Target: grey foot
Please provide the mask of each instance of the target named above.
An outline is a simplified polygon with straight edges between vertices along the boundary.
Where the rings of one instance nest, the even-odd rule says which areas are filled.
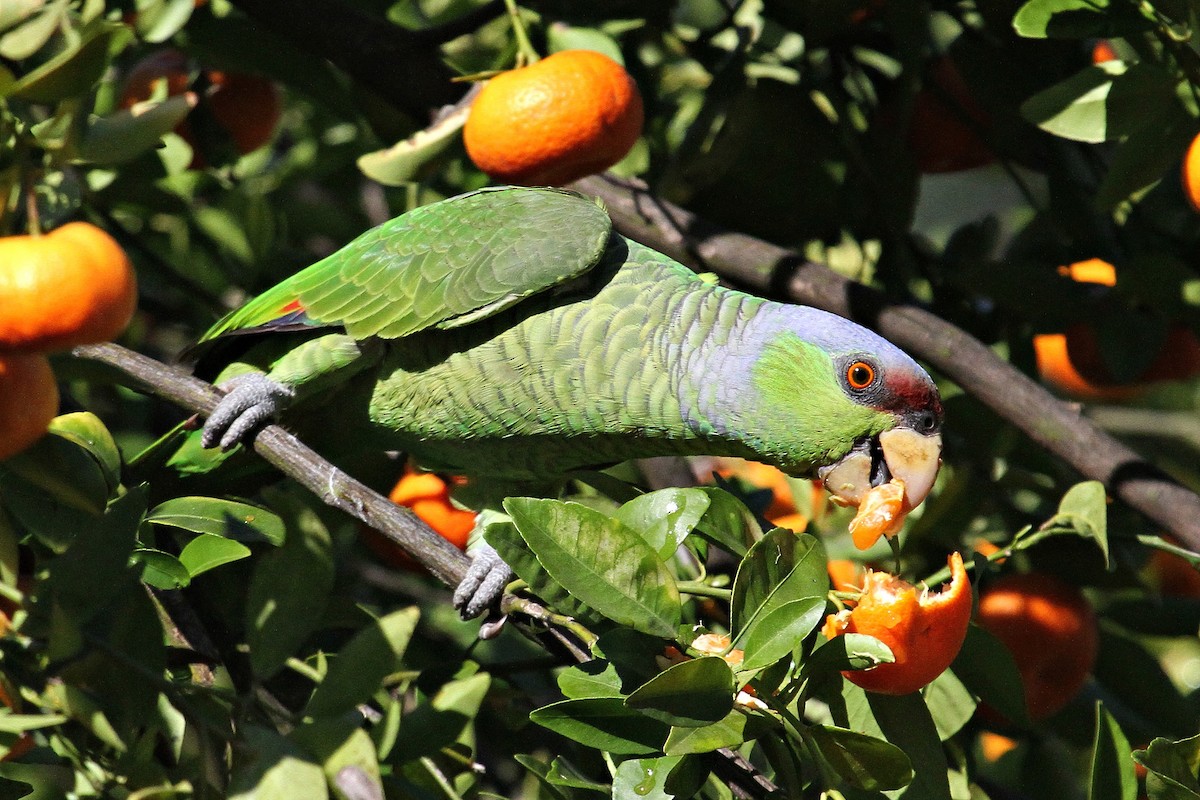
[[[202,432],[201,443],[204,448],[211,448],[219,445],[222,450],[228,450],[246,439],[264,425],[274,420],[295,394],[294,389],[279,383],[260,373],[247,373],[224,382],[218,387],[226,393],[205,423]]]
[[[495,604],[500,598],[506,585],[513,580],[514,574],[495,549],[485,543],[481,543],[472,549],[472,561],[466,575],[455,591],[453,598],[453,604],[464,620],[474,618]]]

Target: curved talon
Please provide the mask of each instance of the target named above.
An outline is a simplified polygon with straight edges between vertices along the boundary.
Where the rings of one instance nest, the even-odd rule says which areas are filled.
[[[247,438],[265,424],[275,419],[279,413],[296,394],[293,388],[275,381],[260,373],[247,373],[224,382],[218,387],[226,393],[203,427],[201,443],[204,448],[211,448],[219,445],[222,450],[228,450]]]
[[[491,546],[481,542],[472,552],[472,561],[466,575],[454,592],[453,603],[463,619],[471,619],[494,605],[502,595],[504,588],[514,577],[514,573]]]

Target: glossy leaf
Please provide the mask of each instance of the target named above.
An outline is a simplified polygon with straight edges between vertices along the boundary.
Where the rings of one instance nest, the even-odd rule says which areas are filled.
[[[825,596],[828,586],[824,548],[815,537],[805,534],[797,534],[785,528],[775,528],[751,547],[738,569],[734,582],[731,607],[732,623],[736,639],[740,639],[760,618],[764,618],[774,610],[793,601]]]
[[[54,33],[62,24],[69,5],[69,0],[51,0],[37,15],[28,15],[21,24],[8,28],[0,40],[0,55],[15,61],[23,60],[32,56],[46,44]],[[19,14],[24,14],[28,10],[28,5],[23,2],[13,9]]]
[[[132,33],[122,25],[96,24],[76,47],[67,50],[22,77],[5,91],[5,96],[40,103],[54,103],[86,92],[98,81],[108,65],[110,53],[130,42]]]
[[[815,725],[808,728],[808,733],[824,761],[829,765],[846,784],[855,788],[873,791],[884,791],[904,788],[911,782],[914,774],[911,761],[900,748],[882,739],[836,726]]]
[[[395,144],[391,147],[362,155],[357,162],[360,170],[369,178],[387,186],[399,186],[414,180],[421,167],[444,151],[449,145],[458,140],[469,113],[469,104]]]
[[[681,609],[679,593],[672,576],[660,559],[638,535],[599,512],[578,504],[527,498],[509,498],[503,503],[522,537],[549,574],[572,595],[611,620],[652,635],[672,636],[680,621]]]
[[[272,675],[317,626],[333,584],[334,572],[329,532],[310,512],[300,511],[282,547],[264,554],[257,564],[251,578],[246,608],[247,641],[250,647],[250,660],[255,673],[263,678]]]
[[[1138,782],[1135,774],[1130,745],[1116,720],[1102,703],[1096,702],[1096,726],[1093,743],[1090,786],[1087,800],[1135,800],[1138,793]]]
[[[1153,25],[1151,21],[1137,13],[1133,8],[1120,3],[1111,3],[1106,0],[1029,0],[1017,12],[1013,20],[1013,27],[1019,35],[1032,38],[1055,38],[1078,39],[1093,37],[1115,37],[1124,36],[1151,29]]]
[[[597,658],[562,670],[557,677],[558,688],[566,698],[607,697],[621,697],[621,681],[614,666],[606,660]]]
[[[83,162],[100,165],[113,165],[128,162],[157,146],[163,136],[176,128],[197,104],[195,93],[187,92],[156,102],[140,103],[128,109],[122,109],[90,122],[76,152],[76,157]]]
[[[971,693],[954,674],[951,670],[946,670],[921,691],[942,741],[947,741],[959,731],[974,716],[977,704]]]
[[[192,578],[217,567],[251,556],[251,550],[240,542],[211,534],[201,534],[190,541],[180,553],[178,560]]]
[[[724,718],[733,709],[734,677],[729,665],[720,657],[707,656],[687,660],[670,667],[637,689],[625,699],[626,706],[674,727],[700,727],[714,723]]]
[[[724,747],[736,748],[744,742],[752,740],[778,724],[765,715],[739,708],[735,708],[721,720],[703,727],[681,727],[672,729],[664,746],[664,752],[670,755],[679,755],[711,752]]]
[[[674,795],[667,792],[667,782],[672,770],[680,763],[682,756],[665,756],[664,757],[626,760],[620,763],[613,778],[611,796],[613,800],[673,800]]]
[[[663,560],[669,560],[710,507],[709,495],[700,489],[668,488],[644,494],[622,505],[613,517],[632,530],[641,534],[645,540]]]
[[[664,724],[626,707],[620,698],[589,698],[564,700],[541,707],[530,714],[530,720],[573,740],[594,748],[619,755],[648,755],[660,752],[670,729]]]
[[[1005,717],[1017,724],[1027,723],[1028,719],[1020,674],[1011,653],[1000,640],[983,628],[973,623],[969,627],[962,647],[949,668],[966,688]]]
[[[201,534],[210,534],[244,542],[267,542],[277,546],[283,543],[286,533],[283,521],[278,515],[264,508],[244,503],[212,497],[182,497],[167,501],[155,507],[147,516],[147,520],[155,524],[169,526]]]
[[[739,557],[743,557],[753,542],[761,538],[762,532],[757,521],[744,504],[728,491],[715,487],[698,487],[709,496],[709,505],[696,527],[697,532]]]
[[[324,680],[318,685],[306,707],[306,713],[315,716],[334,716],[350,710],[367,700],[381,685],[385,677],[399,669],[401,659],[415,630],[419,614],[418,609],[414,607],[394,612],[381,618],[358,632],[333,660]]]
[[[572,595],[547,572],[521,536],[515,525],[507,521],[488,523],[483,533],[485,541],[493,547],[519,578],[527,584],[532,592],[556,610],[588,624],[593,624],[603,618]]]
[[[432,699],[407,712],[403,718],[402,729],[393,757],[400,761],[435,755],[443,748],[451,746],[462,736],[464,729],[475,720],[491,686],[491,677],[486,673],[481,672],[459,679],[450,681],[441,686]]]
[[[248,724],[241,732],[242,747],[239,752],[245,755],[235,761],[227,796],[232,800],[326,800],[328,793],[324,773],[320,765],[311,760],[295,745],[273,731]]]
[[[1075,75],[1029,98],[1021,107],[1022,114],[1030,121],[1049,132],[1076,141],[1095,143],[1116,139],[1132,134],[1146,124],[1146,109],[1174,101],[1173,82],[1169,75],[1154,67],[1137,65],[1128,68],[1121,62],[1106,62],[1083,69]]]
[[[190,583],[191,574],[178,558],[166,552],[147,548],[134,550],[133,559],[142,566],[141,580],[151,586],[161,589],[175,589],[185,587]]]
[[[889,647],[874,637],[865,634],[847,633],[829,640],[817,647],[803,665],[804,673],[808,675],[822,675],[844,670],[861,670],[884,663],[893,663],[895,658]]]
[[[767,667],[788,655],[821,623],[825,616],[826,602],[825,597],[811,597],[785,603],[758,617],[737,642],[745,652],[745,658],[738,671],[751,671]]]
[[[1044,527],[1048,529],[1061,528],[1072,530],[1081,536],[1092,539],[1100,549],[1107,565],[1109,558],[1109,551],[1107,535],[1107,495],[1104,485],[1098,481],[1089,481],[1077,484],[1067,491],[1060,502],[1058,512]]]
[[[1164,738],[1156,738],[1144,749],[1135,751],[1133,755],[1135,761],[1148,769],[1146,787],[1150,800],[1194,800],[1200,796],[1200,780],[1197,776],[1200,771],[1200,735],[1175,741]]]
[[[843,685],[843,694],[848,718],[838,724],[865,735],[885,740],[898,748],[906,755],[913,767],[913,778],[907,793],[931,800],[950,800],[947,759],[936,727],[920,693],[898,696],[891,696],[869,693],[846,681]]]

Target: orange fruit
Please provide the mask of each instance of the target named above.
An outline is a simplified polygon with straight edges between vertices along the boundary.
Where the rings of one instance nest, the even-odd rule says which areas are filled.
[[[57,414],[59,397],[54,375],[45,356],[38,353],[13,353],[0,356],[0,461],[15,455],[30,446],[44,435],[48,426]]]
[[[1182,184],[1187,200],[1196,211],[1200,212],[1200,134],[1198,134],[1188,146],[1182,164]]]
[[[995,161],[995,155],[981,137],[978,131],[987,129],[991,123],[989,115],[973,98],[968,87],[951,59],[945,55],[935,62],[929,72],[929,86],[920,90],[914,99],[908,135],[908,145],[913,154],[919,171],[926,174],[955,172],[985,165]]]
[[[560,185],[605,170],[625,156],[639,137],[643,121],[642,101],[635,82],[621,65],[601,53],[588,50],[563,50],[531,65],[499,74],[487,82],[473,104],[463,133],[468,155],[479,168],[497,181],[525,185]]]
[[[1160,594],[1167,597],[1200,598],[1200,572],[1182,557],[1166,551],[1155,549],[1152,553],[1145,569],[1145,574]]]
[[[437,533],[460,550],[465,550],[476,519],[476,513],[456,507],[450,500],[450,486],[436,474],[410,471],[401,477],[390,493],[389,498],[393,502],[411,509],[415,515],[427,524]],[[392,566],[409,569],[419,569],[419,565],[397,545],[377,531],[364,528],[364,543],[377,555]]]
[[[131,318],[137,302],[135,273],[125,252],[106,232],[86,222],[71,222],[45,235],[23,235],[0,238],[0,343],[0,351],[49,351],[69,348],[75,345],[109,340],[122,332]]]
[[[877,638],[891,649],[895,659],[893,663],[881,664],[863,671],[843,671],[847,680],[869,691],[883,694],[902,695],[917,691],[942,673],[956,657],[965,639],[972,608],[972,592],[960,553],[954,552],[948,558],[952,581],[938,593],[930,593],[927,588],[918,589],[905,581],[885,572],[868,571],[864,577],[862,594],[853,608],[828,616],[822,631],[828,640],[846,633],[866,634]]]
[[[848,559],[829,559],[827,563],[827,570],[832,587],[835,591],[844,592],[858,592],[862,591],[865,568],[862,564]]]
[[[1144,390],[1146,384],[1158,381],[1186,379],[1200,375],[1200,341],[1186,326],[1176,325],[1169,329],[1160,350],[1137,378],[1128,382],[1119,382],[1112,375],[1104,361],[1099,341],[1094,329],[1086,324],[1081,323],[1070,326],[1064,333],[1038,334],[1033,339],[1037,369],[1042,378],[1066,394],[1085,399],[1127,400]],[[1059,273],[1079,283],[1089,283],[1111,287],[1116,285],[1116,271],[1112,264],[1096,257],[1058,268]]]
[[[282,113],[282,99],[278,87],[267,78],[253,74],[205,69],[203,75],[207,88],[201,101],[217,126],[228,136],[234,150],[241,155],[252,152],[271,140]],[[153,97],[156,83],[165,80],[168,97],[182,94],[191,88],[191,66],[187,55],[175,49],[164,49],[151,54],[133,66],[123,82],[119,106],[126,108]],[[193,128],[194,112],[176,127],[176,131],[193,149],[192,170],[205,167],[202,147]]]
[[[980,597],[977,622],[1002,641],[1013,656],[1021,676],[1029,717],[1034,720],[1046,718],[1061,709],[1082,687],[1095,662],[1099,643],[1099,634],[1095,612],[1078,588],[1051,575],[1039,573],[1008,574],[994,581]]]
[[[885,534],[889,539],[900,533],[906,513],[904,507],[904,481],[894,478],[886,483],[870,488],[864,497],[855,516],[849,524],[849,531],[856,548],[864,550],[870,548]]]
[[[1101,39],[1093,45],[1091,56],[1093,64],[1099,64],[1110,61],[1118,60],[1119,57],[1113,45],[1107,40]]]

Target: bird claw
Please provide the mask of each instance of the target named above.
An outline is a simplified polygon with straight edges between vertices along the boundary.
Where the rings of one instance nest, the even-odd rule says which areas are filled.
[[[201,439],[202,448],[211,448],[219,445],[222,450],[228,450],[246,439],[264,425],[274,420],[280,412],[295,395],[294,389],[271,379],[262,373],[247,373],[223,382],[218,388],[227,392],[204,424]]]
[[[482,542],[473,548],[471,564],[465,576],[456,589],[453,596],[453,604],[463,619],[472,619],[494,605],[500,598],[506,585],[513,580],[514,574],[510,567],[506,564],[494,548]]]

